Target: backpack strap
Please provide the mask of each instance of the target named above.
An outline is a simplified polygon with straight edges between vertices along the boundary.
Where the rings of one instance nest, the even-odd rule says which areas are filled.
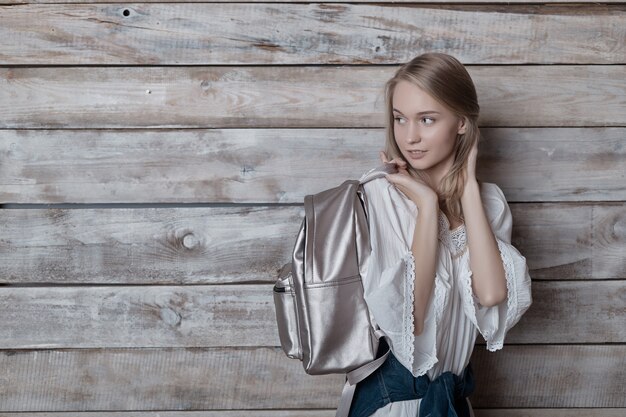
[[[365,364],[358,368],[351,371],[346,374],[346,381],[344,385],[335,417],[346,417],[349,415],[349,411],[356,388],[356,384],[366,378],[370,375],[383,364],[389,355],[390,351],[389,342],[388,344],[388,349],[382,356],[372,361]],[[379,327],[374,333],[377,339],[387,336]],[[373,327],[378,328],[377,323]]]
[[[346,381],[344,385],[335,417],[348,417],[350,408],[353,399],[357,383],[365,379],[383,364],[389,355],[390,351],[390,346],[387,350],[381,357],[365,364],[358,368],[351,371],[346,374]],[[397,167],[395,163],[385,163],[372,169],[364,174],[359,180],[359,184],[363,184],[376,178],[382,177],[386,174],[398,173]],[[387,335],[380,329],[372,316],[371,318],[372,326],[377,329],[374,334],[378,340]]]

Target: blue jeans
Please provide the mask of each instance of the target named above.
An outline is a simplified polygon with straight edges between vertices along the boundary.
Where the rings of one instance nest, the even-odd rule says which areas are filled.
[[[465,398],[473,392],[475,387],[471,363],[466,367],[462,375],[458,376],[450,372],[445,372],[432,382],[426,374],[415,378],[410,371],[401,364],[391,351],[384,364],[362,381],[357,384],[348,417],[368,417],[378,409],[391,402],[418,399],[422,399],[419,409],[419,417],[435,416],[446,417],[470,417],[469,407]],[[381,337],[377,357],[381,357],[388,348],[386,341]]]

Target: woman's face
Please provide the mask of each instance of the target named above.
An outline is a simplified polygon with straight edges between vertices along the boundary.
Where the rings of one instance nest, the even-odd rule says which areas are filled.
[[[417,86],[407,81],[402,80],[396,85],[393,97],[394,136],[397,144],[403,156],[414,169],[426,171],[437,182],[446,174],[453,164],[454,158],[453,152],[457,134],[465,133],[465,126],[464,119],[459,117]],[[411,152],[416,150],[426,151],[421,153]]]

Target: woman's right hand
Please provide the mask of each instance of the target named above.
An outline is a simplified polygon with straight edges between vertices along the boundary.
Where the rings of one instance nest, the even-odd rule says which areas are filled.
[[[385,177],[410,199],[415,203],[418,209],[425,204],[438,204],[438,197],[436,192],[427,184],[421,180],[413,177],[409,174],[406,166],[406,162],[401,158],[395,158],[389,161],[384,151],[380,151],[380,156],[383,163],[395,163],[398,168],[398,172],[394,174],[386,174]]]

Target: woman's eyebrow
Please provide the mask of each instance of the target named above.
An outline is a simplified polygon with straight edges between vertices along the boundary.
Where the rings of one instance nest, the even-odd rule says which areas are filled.
[[[440,112],[433,110],[426,110],[428,111],[424,111],[416,113],[416,115],[429,114],[435,113],[440,114]],[[393,111],[395,111],[401,114],[403,114],[401,111],[395,108],[393,108]]]

